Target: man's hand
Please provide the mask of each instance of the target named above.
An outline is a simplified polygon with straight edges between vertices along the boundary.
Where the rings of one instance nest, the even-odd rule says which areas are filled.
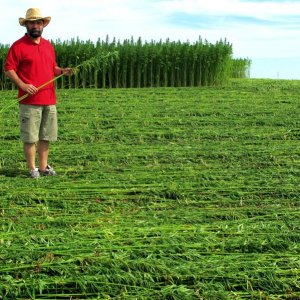
[[[74,74],[74,69],[72,68],[62,68],[61,71],[62,69],[62,74],[66,76],[70,76]]]
[[[20,87],[23,91],[31,95],[32,95],[38,92],[38,90],[34,85],[30,84],[24,84],[26,83],[22,84],[21,83]]]
[[[56,66],[54,70],[55,76],[62,76],[60,75],[70,76],[74,74],[75,73],[73,68],[64,68]]]
[[[65,76],[70,76],[74,74],[74,69],[72,68],[61,68],[61,74],[63,74]]]

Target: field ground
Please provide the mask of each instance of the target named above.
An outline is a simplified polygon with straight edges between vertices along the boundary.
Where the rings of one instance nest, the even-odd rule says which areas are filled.
[[[277,299],[300,299],[300,225],[299,221],[300,163],[300,81],[252,80],[235,80],[225,87],[137,89],[103,89],[58,90],[59,141],[52,145],[50,162],[58,173],[57,177],[34,180],[28,178],[19,137],[17,104],[2,112],[0,123],[0,299]],[[1,91],[0,104],[2,108],[15,99],[15,91]]]

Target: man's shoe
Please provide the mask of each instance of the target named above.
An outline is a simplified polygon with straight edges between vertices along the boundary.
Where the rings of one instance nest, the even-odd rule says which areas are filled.
[[[40,174],[38,168],[36,168],[34,169],[29,172],[31,178],[39,178],[40,176]]]
[[[38,170],[41,175],[46,176],[53,176],[57,175],[53,168],[49,165],[48,164],[45,170]]]

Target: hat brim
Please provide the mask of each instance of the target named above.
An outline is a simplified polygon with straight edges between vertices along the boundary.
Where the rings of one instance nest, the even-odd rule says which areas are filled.
[[[26,26],[26,24],[24,24],[28,21],[30,21],[43,20],[44,22],[44,27],[45,27],[50,23],[51,19],[51,17],[41,17],[43,18],[29,19],[23,18],[19,18],[19,24],[22,26]]]

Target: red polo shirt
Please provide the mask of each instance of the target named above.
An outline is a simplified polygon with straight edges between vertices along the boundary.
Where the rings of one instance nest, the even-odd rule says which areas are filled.
[[[26,34],[22,38],[13,43],[9,50],[5,65],[5,71],[12,70],[16,71],[21,80],[26,83],[38,87],[55,77],[54,71],[56,65],[56,60],[54,48],[50,42],[43,38],[41,38],[39,44],[34,43]],[[35,95],[30,95],[19,103],[34,105],[52,105],[56,104],[56,98],[54,81],[47,85],[38,91]],[[24,96],[25,92],[19,89],[18,97]]]

